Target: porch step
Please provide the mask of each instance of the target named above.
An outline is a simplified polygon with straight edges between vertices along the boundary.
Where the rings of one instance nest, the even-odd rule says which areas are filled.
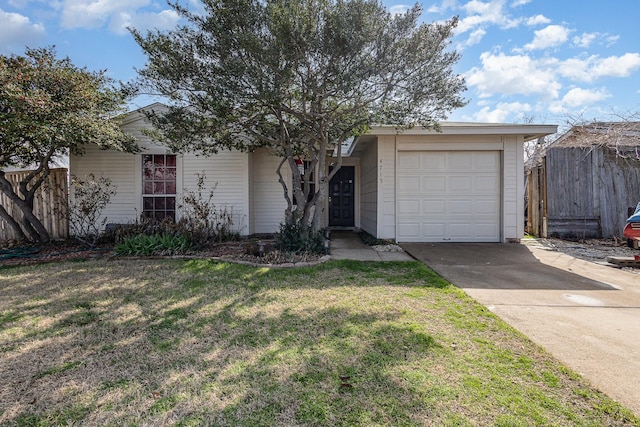
[[[621,267],[629,267],[640,268],[640,259],[636,259],[636,257],[617,257],[611,256],[613,257],[607,257],[607,262],[614,264]]]

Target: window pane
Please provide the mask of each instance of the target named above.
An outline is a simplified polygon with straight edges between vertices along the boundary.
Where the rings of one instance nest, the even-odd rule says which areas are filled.
[[[160,221],[162,221],[165,217],[165,213],[163,212],[155,212],[154,216],[155,220]]]
[[[144,167],[144,179],[147,180],[151,180],[153,177],[153,168],[150,168]]]
[[[176,194],[176,183],[174,182],[167,182],[166,185],[166,194]]]
[[[164,166],[164,155],[154,155],[153,157],[153,161],[155,166],[158,167]]]
[[[153,208],[153,198],[149,197],[144,197],[143,200],[143,210],[145,211],[152,210]]]
[[[176,155],[167,155],[166,158],[166,166],[175,167],[176,165]]]
[[[166,197],[166,209],[169,210],[175,210],[175,197]]]
[[[156,194],[164,194],[164,182],[154,182],[153,185],[154,185],[154,189],[153,193]]]
[[[165,198],[163,197],[156,197],[154,201],[154,209],[157,210],[164,210],[165,208]]]
[[[165,179],[168,180],[175,180],[176,178],[176,168],[165,168]]]
[[[149,181],[148,181],[144,183],[144,187],[143,192],[145,194],[153,194],[153,182]]]

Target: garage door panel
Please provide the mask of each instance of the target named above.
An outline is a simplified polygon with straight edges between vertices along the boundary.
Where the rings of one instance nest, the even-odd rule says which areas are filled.
[[[473,169],[477,171],[488,171],[492,172],[499,169],[499,156],[495,156],[495,152],[488,151],[490,152],[478,152],[473,158]]]
[[[447,158],[446,153],[442,152],[433,152],[427,153],[421,152],[423,153],[416,153],[408,157],[414,157],[420,159],[420,167],[422,170],[427,169],[435,171],[443,171],[447,170]]]
[[[452,152],[449,156],[448,163],[448,170],[457,171],[467,171],[473,168],[473,159],[464,152]]]
[[[435,152],[398,152],[398,190],[397,194],[398,218],[398,241],[438,241],[469,242],[478,241],[495,242],[500,241],[501,217],[501,186],[500,153],[496,151],[481,152],[465,151]],[[417,157],[420,170],[415,170],[416,162]],[[414,179],[421,184],[416,187],[415,183],[410,183]],[[412,168],[401,168],[409,164]]]
[[[421,206],[422,206],[420,213],[422,216],[429,215],[442,215],[446,214],[447,210],[447,201],[443,199],[432,199],[428,200],[422,200]]]
[[[401,236],[405,238],[409,238],[413,235],[415,234],[415,230],[420,228],[420,224],[419,220],[414,222],[406,222],[398,226],[398,240],[400,240]]]
[[[438,193],[447,192],[447,181],[446,177],[442,176],[431,176],[429,177],[422,177],[421,180],[422,184],[420,187],[420,193],[421,195]]]
[[[419,193],[421,190],[420,183],[421,177],[417,175],[411,175],[407,176],[398,176],[398,187],[406,190],[404,191]]]
[[[398,168],[404,170],[421,170],[420,159],[420,155],[415,156],[403,156],[398,158]]]
[[[474,188],[473,179],[469,176],[463,176],[459,175],[457,176],[453,176],[449,178],[449,182],[448,189],[449,191],[460,192],[466,192]]]
[[[473,188],[475,192],[495,194],[499,194],[500,190],[500,182],[499,177],[493,176],[476,175],[473,180]]]
[[[473,213],[476,215],[486,215],[492,218],[500,214],[494,201],[490,200],[488,201],[479,201],[473,204]]]
[[[439,223],[423,223],[421,229],[422,234],[437,237],[441,239],[441,240],[445,238],[445,224]],[[416,231],[415,229],[411,231],[410,237],[411,236],[415,235]]]
[[[409,199],[405,200],[398,200],[398,214],[408,217],[413,216],[419,216],[421,213],[420,207],[421,205],[421,200],[417,199]]]

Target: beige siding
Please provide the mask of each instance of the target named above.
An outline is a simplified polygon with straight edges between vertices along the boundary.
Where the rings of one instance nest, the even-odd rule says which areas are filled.
[[[96,145],[87,146],[83,156],[70,156],[70,175],[86,180],[89,175],[93,174],[96,178],[103,177],[110,179],[116,190],[116,195],[111,198],[111,202],[106,208],[100,221],[106,216],[108,223],[125,223],[134,222],[141,212],[141,192],[136,193],[136,189],[134,171],[141,170],[136,161],[140,159],[140,155],[134,155],[111,150],[101,150]],[[70,188],[70,197],[73,197],[73,188]]]
[[[507,241],[524,237],[524,156],[523,140],[521,136],[506,136],[502,138],[504,143],[503,160],[503,239]]]
[[[377,235],[378,215],[377,217],[378,207],[378,141],[367,143],[367,146],[361,157],[360,192],[360,228],[372,235]]]
[[[281,159],[269,154],[265,149],[260,149],[251,154],[251,166],[250,170],[252,193],[252,233],[273,233],[279,231],[279,226],[284,220],[284,215],[286,208],[286,202],[284,198],[283,188],[278,181],[278,177],[276,171]],[[286,182],[290,182],[290,168],[285,164],[282,168],[283,176]]]
[[[379,138],[378,151],[378,212],[377,237],[384,239],[396,239],[396,136],[384,136]]]
[[[103,214],[109,223],[129,223],[137,220],[142,211],[142,154],[165,154],[171,152],[164,146],[153,142],[140,130],[150,126],[141,115],[137,119],[125,121],[122,128],[135,136],[141,153],[131,154],[110,150],[102,150],[95,146],[88,146],[83,156],[70,156],[70,173],[84,179],[90,174],[109,178],[116,187],[117,192]],[[215,185],[213,202],[220,208],[226,208],[232,211],[234,220],[234,228],[242,234],[247,234],[249,230],[249,216],[248,153],[224,151],[208,157],[192,154],[178,155],[177,164],[177,204],[179,205],[184,190],[197,191],[198,174],[205,174],[208,189]],[[180,216],[179,209],[176,215]]]
[[[225,210],[232,213],[234,229],[244,235],[249,234],[249,213],[248,154],[237,151],[222,151],[214,155],[206,157],[188,153],[183,156],[182,176],[183,186],[177,185],[185,191],[197,191],[198,174],[206,177],[205,182],[208,196],[209,188],[214,190],[213,202],[218,210]],[[180,167],[178,172],[180,176]]]

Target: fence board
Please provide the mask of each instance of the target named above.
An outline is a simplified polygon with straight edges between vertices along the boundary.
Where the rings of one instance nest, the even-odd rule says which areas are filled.
[[[50,234],[51,239],[63,239],[69,237],[69,232],[67,216],[68,184],[68,176],[66,168],[56,168],[51,170],[47,179],[36,193],[34,200],[34,206],[33,213],[39,219]],[[6,195],[0,192],[0,202],[5,209],[19,222],[22,217],[22,213],[9,199]],[[18,238],[13,229],[2,219],[0,219],[0,241],[12,240]],[[6,177],[13,186],[14,190],[17,190],[20,180],[24,178],[30,171],[18,171],[16,172],[7,172]]]

